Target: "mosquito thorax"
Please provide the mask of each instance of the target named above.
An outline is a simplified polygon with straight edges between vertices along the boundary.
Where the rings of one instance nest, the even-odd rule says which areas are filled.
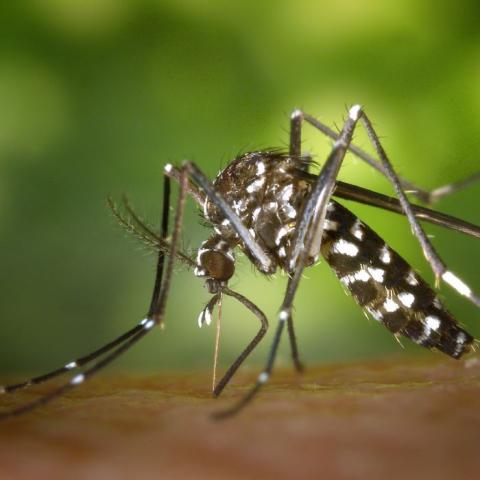
[[[252,236],[269,258],[271,262],[271,268],[266,270],[244,246],[233,227],[211,200],[207,199],[204,205],[204,216],[212,224],[216,234],[229,243],[232,248],[239,246],[259,270],[268,275],[273,274],[278,267],[288,271],[287,259],[297,219],[301,214],[305,199],[311,189],[311,184],[304,178],[305,165],[312,162],[309,157],[304,157],[300,160],[289,155],[276,151],[250,152],[239,156],[218,174],[213,184],[215,188],[229,204],[247,228]],[[313,263],[313,259],[307,259],[307,264]]]

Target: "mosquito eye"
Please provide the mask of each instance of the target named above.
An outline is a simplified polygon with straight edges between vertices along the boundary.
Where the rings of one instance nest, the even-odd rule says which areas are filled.
[[[232,259],[231,259],[221,252],[217,251],[210,250],[202,254],[200,260],[202,267],[206,269],[208,276],[217,280],[221,281],[225,281],[229,280],[232,276],[234,272],[234,263]]]

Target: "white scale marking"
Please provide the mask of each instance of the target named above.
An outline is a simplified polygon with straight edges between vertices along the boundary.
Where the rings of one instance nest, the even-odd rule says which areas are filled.
[[[197,263],[200,264],[201,262],[201,257],[206,253],[210,251],[210,248],[200,248],[197,252]],[[202,244],[202,245],[206,243],[208,241],[204,241]]]
[[[413,304],[415,300],[415,296],[411,293],[407,292],[402,292],[398,294],[398,297],[402,304],[408,308],[410,308]]]
[[[194,270],[194,275],[198,277],[202,277],[206,276],[206,269],[197,266]]]
[[[71,379],[70,384],[75,385],[77,385],[81,383],[85,380],[85,376],[82,372]]]
[[[425,317],[424,331],[421,336],[414,340],[416,343],[421,344],[431,336],[433,331],[438,331],[441,323],[440,319],[437,317],[432,315],[428,315],[430,316]]]
[[[208,209],[209,199],[207,195],[205,198],[205,200],[203,206],[203,211],[204,217],[208,219],[209,218],[208,213]]]
[[[340,281],[346,285],[353,283],[357,282],[355,281],[368,282],[371,278],[371,277],[367,271],[363,269],[361,269],[353,274],[347,275],[341,278]]]
[[[266,172],[266,168],[264,163],[260,161],[260,162],[257,163],[257,175],[262,175]]]
[[[230,248],[228,251],[222,252],[225,256],[229,258],[230,260],[235,261],[235,258],[232,250]]]
[[[456,340],[457,344],[462,345],[464,344],[466,340],[466,336],[463,332],[459,332],[459,333]]]
[[[461,280],[450,271],[446,271],[442,276],[443,280],[450,285],[455,289],[461,294],[467,297],[470,297],[472,293],[471,289]]]
[[[155,321],[151,319],[149,320],[145,323],[144,328],[146,330],[150,330],[155,325]]]
[[[323,226],[325,230],[334,231],[336,231],[337,230],[339,226],[338,222],[332,220],[326,219],[324,220],[324,224]]]
[[[286,214],[289,218],[294,219],[296,216],[296,211],[294,207],[293,207],[288,203],[284,205],[283,204],[282,209]]]
[[[355,236],[359,241],[363,240],[364,236],[364,229],[361,221],[357,219],[354,224],[351,228],[350,231],[354,237]]]
[[[425,321],[426,327],[430,330],[434,331],[438,331],[439,328],[441,324],[441,322],[439,318],[435,316],[431,315],[430,315],[426,317],[425,316]]]
[[[433,301],[433,305],[438,309],[443,309],[443,306],[439,298],[437,297],[435,297]]]
[[[414,273],[411,269],[406,278],[407,283],[412,286],[415,286],[419,284],[419,282],[416,276],[415,271]]]
[[[76,362],[74,361],[72,362],[71,362],[67,364],[66,364],[64,368],[68,369],[69,370],[76,368],[78,366]]]
[[[343,239],[339,239],[338,241],[334,243],[333,247],[333,251],[337,253],[343,254],[348,256],[355,257],[359,252],[359,248],[354,244]]]
[[[298,117],[302,117],[303,115],[302,111],[300,109],[296,109],[292,112],[291,117],[291,119],[296,119]]]
[[[261,211],[261,207],[257,207],[253,212],[252,216],[252,220],[255,222],[257,219]]]
[[[385,270],[378,268],[368,267],[367,269],[369,274],[371,275],[373,279],[379,283],[383,283],[384,279]]]
[[[259,375],[258,379],[258,383],[263,384],[267,382],[269,378],[269,374],[267,372],[263,372]]]
[[[391,299],[387,298],[383,305],[384,308],[387,312],[392,313],[398,310],[399,309],[399,305],[394,301]]]
[[[457,345],[455,349],[455,354],[457,354],[458,355],[461,351],[467,339],[466,335],[462,332],[459,332],[459,333],[456,340]]]
[[[290,184],[283,188],[282,192],[281,197],[284,202],[288,202],[289,200],[293,194],[293,186],[294,185]]]
[[[380,259],[383,263],[388,264],[391,262],[391,254],[387,245],[384,245],[380,253]]]
[[[225,250],[229,248],[229,246],[227,242],[223,240],[221,240],[217,242],[215,246],[215,250]]]
[[[200,312],[200,313],[197,320],[199,328],[201,328],[205,323],[207,326],[211,324],[211,313],[207,307]]]
[[[355,105],[351,107],[349,111],[349,116],[351,120],[356,121],[357,121],[361,112],[361,106],[359,105]]]
[[[235,212],[238,216],[245,208],[245,202],[242,200],[235,201],[237,200],[235,200],[232,205],[232,207]]]
[[[262,178],[259,178],[249,184],[246,189],[248,193],[252,193],[257,191],[264,185],[265,181],[265,177],[260,177]]]
[[[280,246],[281,240],[285,235],[287,235],[289,230],[285,227],[281,227],[277,233],[275,240],[275,244]]]

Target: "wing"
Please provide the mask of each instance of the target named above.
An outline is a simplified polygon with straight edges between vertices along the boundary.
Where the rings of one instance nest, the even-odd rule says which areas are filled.
[[[459,358],[471,349],[474,338],[467,332],[461,328],[430,287],[399,254],[390,248],[372,229],[362,222],[350,211],[332,200],[328,207],[322,242],[322,254],[330,265],[341,282],[350,292],[358,304],[393,333],[400,334],[425,347],[438,350],[454,358]]]

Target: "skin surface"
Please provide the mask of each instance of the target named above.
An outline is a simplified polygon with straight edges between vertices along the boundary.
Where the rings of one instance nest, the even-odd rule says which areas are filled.
[[[254,370],[240,372],[218,401],[209,396],[210,372],[144,376],[118,376],[111,374],[94,379],[64,398],[27,416],[0,424],[0,478],[16,479],[99,478],[105,479],[152,478],[240,479],[245,478],[403,479],[407,478],[464,479],[476,478],[480,467],[478,444],[480,421],[480,360],[471,356],[465,361],[454,361],[435,355],[425,358],[389,360],[316,367],[310,366],[302,377],[295,376],[290,369],[278,369],[269,385],[255,403],[235,418],[221,422],[211,421],[209,414],[239,398],[254,378]],[[32,399],[49,389],[42,385],[36,389],[0,398],[1,408]]]

